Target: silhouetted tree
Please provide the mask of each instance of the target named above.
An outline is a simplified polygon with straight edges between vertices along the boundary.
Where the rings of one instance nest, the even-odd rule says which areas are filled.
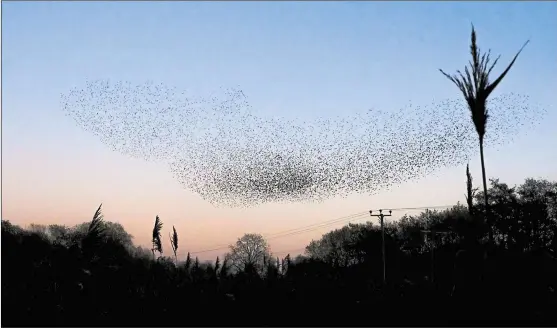
[[[553,216],[551,207],[557,203],[557,199],[551,191],[540,193],[536,196],[526,191],[533,185],[537,184],[536,180],[532,179],[527,179],[524,185],[516,187],[510,187],[506,184],[501,182],[497,179],[490,179],[491,186],[488,190],[490,202],[489,204],[492,214],[496,236],[496,241],[504,247],[516,250],[525,251],[538,247],[550,247],[554,242],[557,223],[555,216]],[[544,185],[551,186],[549,183],[540,182],[540,186]],[[482,199],[483,195],[481,192],[476,197]]]
[[[72,232],[69,228],[63,225],[53,224],[52,224],[48,226],[48,232],[50,236],[53,243],[59,245],[66,247],[69,247],[72,243],[72,236],[71,232]]]
[[[240,238],[234,245],[230,245],[230,251],[225,257],[233,268],[238,271],[245,271],[247,266],[252,269],[261,274],[265,267],[266,258],[270,258],[270,249],[266,240],[260,234],[246,234]]]
[[[31,223],[28,228],[27,230],[31,232],[41,236],[46,239],[49,239],[49,233],[48,228],[44,225]],[[88,226],[90,223],[91,222],[88,222]]]
[[[113,242],[123,246],[124,247],[129,250],[136,248],[133,244],[133,236],[127,232],[124,228],[120,223],[107,221],[103,219],[103,221],[99,223],[103,230],[102,242]],[[77,243],[85,237],[89,228],[90,222],[84,222],[73,227],[69,229],[68,233],[69,233],[68,239],[70,244]],[[53,238],[55,232],[51,231],[49,227],[50,234]]]

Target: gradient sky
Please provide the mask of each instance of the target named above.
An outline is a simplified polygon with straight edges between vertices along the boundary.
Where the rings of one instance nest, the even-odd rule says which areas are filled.
[[[88,220],[102,201],[106,220],[121,222],[139,244],[148,245],[155,214],[163,219],[165,238],[174,224],[181,237],[181,252],[201,250],[230,243],[246,232],[275,233],[377,208],[394,208],[451,204],[464,200],[464,167],[441,169],[434,175],[372,196],[360,195],[314,204],[270,204],[250,209],[216,208],[180,186],[163,164],[131,159],[111,151],[94,136],[80,129],[59,109],[60,94],[88,80],[105,79],[136,82],[154,80],[203,93],[221,87],[240,86],[249,97],[252,106],[272,116],[306,116],[347,114],[373,107],[384,109],[461,97],[456,88],[438,72],[438,67],[453,72],[468,62],[470,23],[475,23],[479,45],[503,55],[499,70],[528,38],[532,40],[496,93],[514,92],[524,94],[547,108],[548,114],[538,127],[496,151],[486,151],[488,177],[495,176],[510,184],[520,183],[527,177],[557,178],[557,112],[555,108],[557,83],[557,2],[230,2],[2,2],[2,218],[24,226],[32,222],[74,224]],[[312,239],[338,225],[270,241],[273,250],[279,257],[300,250]],[[481,174],[478,155],[471,161],[471,170],[479,187]],[[201,258],[213,258],[225,250],[199,254]]]

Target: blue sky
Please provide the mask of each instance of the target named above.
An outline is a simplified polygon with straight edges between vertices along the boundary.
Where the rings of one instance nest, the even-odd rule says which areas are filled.
[[[155,208],[123,209],[133,204],[162,196],[136,192],[145,186],[136,181],[150,176],[158,188],[172,188],[176,200],[188,198],[188,208],[197,207],[196,215],[211,217],[221,215],[193,195],[184,196],[164,168],[127,159],[106,149],[96,138],[79,129],[59,109],[60,94],[88,80],[104,79],[138,82],[153,80],[204,94],[219,87],[241,86],[253,107],[269,116],[305,117],[346,115],[369,108],[398,108],[410,103],[427,104],[433,101],[461,97],[456,88],[438,72],[438,67],[450,72],[463,68],[468,59],[470,24],[476,25],[479,45],[501,55],[500,70],[528,38],[532,40],[496,93],[514,92],[527,95],[548,108],[548,114],[540,126],[498,152],[487,153],[488,171],[511,183],[518,183],[529,175],[557,179],[555,166],[557,143],[557,112],[553,106],[557,99],[557,2],[142,2],[3,2],[2,7],[2,68],[3,198],[4,213],[22,223],[39,213],[31,211],[26,204],[31,202],[42,208],[48,220],[61,219],[73,223],[69,217],[96,207],[97,200],[112,201],[113,215],[131,226],[132,214],[144,213],[151,221]],[[446,178],[430,181],[427,188],[436,188],[451,201],[461,199],[462,168],[442,172]],[[404,196],[385,196],[382,202],[401,207],[400,200],[416,197],[416,202],[438,203],[435,194],[424,198],[405,190]],[[369,203],[363,197],[333,206],[346,209],[339,216],[366,209]],[[242,227],[256,227],[258,212],[225,212],[252,218],[237,224]],[[312,208],[314,220],[331,210],[329,206]],[[292,216],[305,208],[280,209]],[[472,166],[479,179],[479,160],[474,159]],[[291,229],[293,222],[285,219],[284,226]],[[283,230],[278,223],[267,230]],[[120,187],[100,187],[104,183]]]

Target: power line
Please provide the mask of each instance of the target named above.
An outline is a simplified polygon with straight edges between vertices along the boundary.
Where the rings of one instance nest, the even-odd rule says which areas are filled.
[[[299,248],[297,249],[285,250],[272,253],[274,254],[272,255],[283,254],[288,254],[297,252],[301,252],[305,251],[305,248]]]
[[[418,210],[435,209],[450,208],[455,206],[454,204],[452,205],[446,205],[426,206],[418,207],[398,208],[387,208],[375,209],[371,211],[386,210],[396,211],[407,210]]]
[[[348,220],[353,220],[357,217],[359,217],[358,219],[365,217],[367,217],[367,212],[358,213],[327,221],[319,223],[301,227],[280,232],[276,233],[268,234],[264,235],[266,239],[270,240],[289,236],[307,232],[314,230],[333,224]],[[220,245],[213,248],[189,253],[196,254],[209,252],[219,250],[225,249],[229,247],[229,245]]]
[[[323,222],[279,232],[264,235],[267,240],[271,240],[305,233],[342,222],[349,221],[358,220],[368,216],[369,212],[365,210],[364,212],[360,212]],[[455,205],[436,205],[434,206],[411,207],[399,208],[383,208],[382,210],[400,211],[407,210],[415,210],[438,209],[453,207]],[[213,248],[192,252],[189,253],[193,254],[197,254],[221,250],[229,248],[229,244],[222,244]],[[372,210],[373,211],[377,211],[380,209]]]
[[[269,240],[291,236],[300,234],[312,231],[328,226],[345,221],[350,221],[363,218],[368,216],[368,212],[361,212],[350,215],[319,223],[301,227],[267,235],[267,239]],[[432,209],[449,208],[455,205],[437,205],[435,206],[416,207],[396,208],[390,209],[391,211],[396,210],[415,210]],[[224,245],[216,246],[214,248],[193,252],[189,252],[193,254],[197,254],[220,250],[228,248],[230,245]]]
[[[337,219],[331,222],[326,222],[318,226],[312,227],[297,231],[293,231],[289,233],[271,237],[265,239],[272,240],[285,237],[301,234],[319,229],[325,227],[340,223],[342,222],[358,220],[365,218],[369,218],[367,214],[362,214],[354,217]],[[209,252],[213,251],[226,249],[229,248],[229,245],[219,247],[205,250],[194,252],[189,252],[192,254],[196,254]],[[295,230],[294,228],[290,230]],[[302,249],[305,250],[305,248]]]
[[[304,229],[315,226],[319,226],[325,224],[329,222],[335,222],[339,220],[344,220],[353,217],[355,217],[363,215],[367,215],[367,211],[361,212],[345,216],[327,221],[309,225],[284,231],[270,234],[267,234],[267,238],[276,235],[280,235],[286,233],[292,232],[297,230]]]
[[[353,221],[358,220],[365,218],[369,218],[368,217],[367,215],[361,215],[357,217],[353,217],[349,219],[344,219],[332,222],[322,224],[322,225],[297,231],[296,231],[286,234],[278,236],[274,236],[266,239],[270,240],[302,234],[308,232],[317,230],[326,227],[334,225],[340,223]]]
[[[311,231],[345,221],[358,220],[368,216],[368,212],[362,212],[361,214],[359,213],[327,221],[320,223],[298,228],[285,231],[266,236],[266,237],[271,237],[266,239],[274,239],[294,235]],[[455,205],[444,205],[442,206],[416,207],[400,208],[390,209],[391,211],[396,210],[414,210],[438,208],[449,208]],[[389,210],[388,208],[384,210]]]

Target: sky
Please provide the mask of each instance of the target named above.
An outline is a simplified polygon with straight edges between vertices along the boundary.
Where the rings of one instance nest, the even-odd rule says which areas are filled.
[[[155,215],[159,215],[164,223],[163,237],[175,226],[180,236],[180,254],[226,246],[248,232],[270,234],[319,223],[372,209],[448,205],[464,201],[465,167],[442,168],[434,174],[373,195],[355,195],[345,198],[335,198],[319,203],[269,204],[247,209],[214,207],[176,182],[165,165],[133,159],[109,150],[99,139],[78,127],[60,108],[60,95],[88,80],[102,79],[137,82],[153,80],[202,94],[221,87],[240,86],[252,105],[266,115],[285,118],[346,115],[370,108],[398,108],[408,104],[428,104],[434,101],[461,97],[456,87],[438,72],[439,67],[452,73],[468,63],[471,22],[476,27],[479,45],[501,55],[500,70],[527,39],[532,40],[495,94],[510,92],[524,94],[547,108],[547,114],[537,128],[527,131],[497,150],[486,149],[487,174],[510,184],[520,184],[527,176],[557,180],[557,133],[557,93],[557,2],[520,2],[2,2],[2,218],[26,227],[29,223],[73,225],[89,220],[101,202],[106,220],[121,223],[139,245],[148,246]],[[268,241],[277,256],[300,253],[309,241],[349,222],[344,222]],[[481,175],[479,155],[471,159],[471,170],[479,187]],[[204,259],[215,258],[227,249],[195,254]],[[365,222],[369,218],[362,214],[356,222]],[[408,212],[395,210],[393,218]]]

